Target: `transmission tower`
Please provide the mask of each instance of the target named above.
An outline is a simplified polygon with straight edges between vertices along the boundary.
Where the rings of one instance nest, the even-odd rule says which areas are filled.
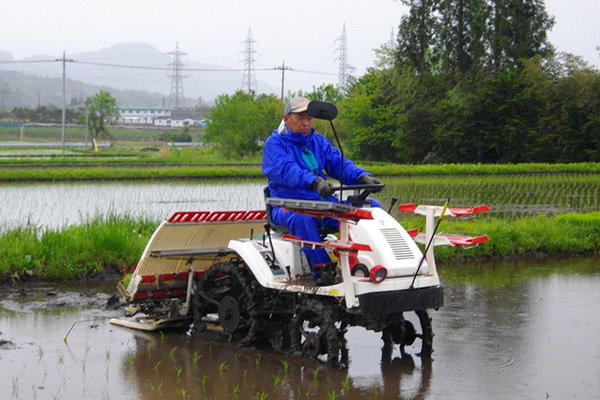
[[[187,53],[179,51],[178,42],[177,42],[175,51],[167,53],[167,55],[173,57],[173,62],[168,64],[170,70],[166,75],[171,78],[171,88],[168,103],[168,108],[172,110],[177,109],[185,108],[185,102],[182,79],[189,77],[184,75],[183,70],[184,65],[182,62],[182,57],[187,55]]]
[[[336,41],[340,42],[339,43],[339,47],[335,50],[340,53],[336,60],[339,60],[339,70],[338,85],[341,90],[347,91],[349,87],[350,72],[353,72],[356,68],[348,64],[348,55],[347,42],[345,24],[344,22],[342,34]]]
[[[251,28],[249,28],[247,37],[244,42],[244,52],[243,50],[244,57],[243,61],[244,65],[244,71],[242,81],[242,89],[244,89],[249,93],[257,90],[256,78],[254,66],[255,61],[254,56],[255,51],[253,47],[255,42],[252,37]]]
[[[388,48],[389,49],[394,49],[396,46],[396,40],[394,34],[394,29],[392,26],[390,37],[387,42],[386,45]]]

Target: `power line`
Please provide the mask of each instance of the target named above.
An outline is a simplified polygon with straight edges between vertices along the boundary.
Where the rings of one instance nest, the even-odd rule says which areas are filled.
[[[158,67],[138,65],[104,63],[84,61],[80,61],[73,59],[69,61],[75,64],[89,65],[118,68],[141,69],[151,70],[168,71],[171,69],[167,67]],[[185,68],[185,71],[192,72],[243,72],[245,69],[219,68]],[[330,73],[321,71],[307,70],[290,69],[291,71],[303,73],[307,73],[328,75],[333,76],[338,74],[336,73]],[[255,68],[255,70],[262,71],[266,71],[281,70],[280,66],[267,68]],[[0,61],[0,64],[7,63],[27,63],[30,61]],[[62,57],[60,59],[37,61],[35,62],[53,62],[62,61]]]

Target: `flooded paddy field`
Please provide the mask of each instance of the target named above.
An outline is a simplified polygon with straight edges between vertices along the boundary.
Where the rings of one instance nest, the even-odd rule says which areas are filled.
[[[0,228],[20,226],[29,223],[40,227],[59,228],[66,225],[80,224],[100,215],[128,215],[132,217],[146,217],[157,221],[164,220],[177,211],[255,210],[264,208],[263,188],[266,184],[266,179],[247,179],[243,180],[210,180],[159,182],[137,181],[100,182],[0,184],[2,203],[0,210]],[[425,176],[384,177],[385,189],[375,196],[386,209],[392,198],[397,195],[398,203],[435,204],[442,205],[447,198],[451,198],[451,207],[470,207],[480,204],[488,204],[492,210],[485,215],[502,217],[506,216],[574,212],[586,213],[600,210],[600,174],[533,174],[485,176]],[[391,214],[401,219],[406,216],[394,209]]]
[[[345,369],[332,369],[317,361],[276,352],[239,347],[220,334],[189,336],[185,329],[153,333],[142,333],[109,325],[109,318],[123,316],[123,309],[111,307],[111,297],[116,293],[115,282],[69,285],[5,285],[0,292],[0,384],[5,399],[159,399],[481,399],[485,398],[522,399],[562,399],[573,398],[600,399],[600,261],[596,259],[550,259],[534,263],[521,262],[464,266],[440,266],[441,278],[445,288],[445,306],[433,312],[434,350],[432,361],[424,360],[415,354],[420,347],[419,339],[407,349],[410,356],[401,359],[398,347],[390,357],[382,356],[380,335],[358,328],[351,328],[347,333],[349,364]]]

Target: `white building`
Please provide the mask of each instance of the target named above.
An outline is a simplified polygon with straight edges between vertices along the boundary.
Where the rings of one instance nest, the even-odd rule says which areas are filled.
[[[197,121],[192,118],[182,118],[182,119],[171,117],[159,117],[161,118],[156,118],[154,122],[155,126],[168,127],[177,127],[192,126],[196,125]]]
[[[170,118],[171,112],[169,109],[161,107],[143,106],[145,107],[123,107],[119,107],[121,118],[120,116],[119,122],[124,124],[147,125],[157,125],[155,121],[159,118]]]

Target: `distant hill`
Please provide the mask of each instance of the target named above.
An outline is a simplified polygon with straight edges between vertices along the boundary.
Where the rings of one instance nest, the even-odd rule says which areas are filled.
[[[0,91],[3,95],[0,99],[0,109],[10,110],[16,107],[34,107],[38,105],[55,105],[61,108],[63,99],[62,94],[62,78],[53,78],[10,71],[0,71]],[[67,105],[81,103],[84,99],[97,93],[101,90],[109,91],[117,99],[118,105],[161,106],[165,98],[161,93],[138,90],[122,90],[112,87],[89,84],[67,78],[65,88]]]
[[[66,58],[75,61],[66,63],[66,92],[67,104],[76,99],[88,97],[101,89],[111,92],[121,105],[146,105],[161,106],[166,105],[171,87],[171,78],[167,76],[168,64],[174,60],[150,44],[144,43],[131,43],[118,45],[98,51],[75,54],[67,54]],[[0,91],[3,95],[5,109],[11,109],[15,106],[35,106],[39,103],[62,105],[62,55],[39,55],[21,60],[14,60],[9,52],[0,51]],[[185,68],[200,69],[223,70],[222,66],[193,62],[183,59],[184,73],[189,76],[182,80],[186,106],[191,107],[195,106],[201,101],[212,102],[219,94],[232,93],[240,87],[242,78],[241,71],[222,72],[216,71],[192,71],[185,72]]]

